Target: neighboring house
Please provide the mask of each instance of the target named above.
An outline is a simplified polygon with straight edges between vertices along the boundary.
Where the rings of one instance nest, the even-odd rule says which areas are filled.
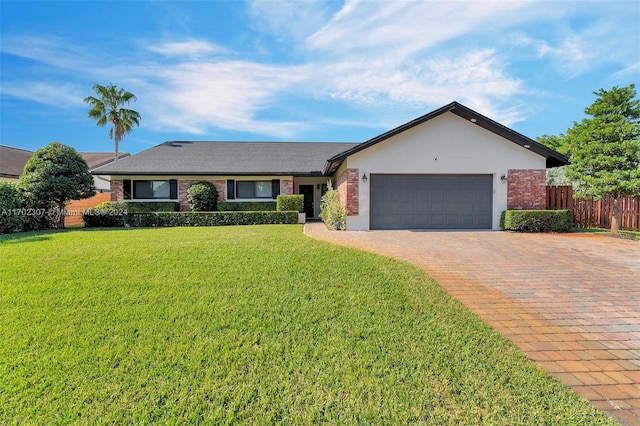
[[[33,154],[32,151],[1,145],[0,146],[0,181],[8,181],[17,182],[24,169],[27,162]],[[114,153],[102,152],[78,152],[87,164],[90,170],[103,166],[113,161],[114,157]],[[98,192],[110,192],[110,185],[108,176],[102,175],[94,175],[94,182]],[[131,154],[125,153],[119,153],[119,159],[127,157]]]
[[[79,152],[79,153],[88,165],[90,171],[113,162],[114,160],[114,154],[109,152]],[[94,174],[94,183],[98,193],[110,192],[111,187],[108,175],[100,175]],[[130,153],[119,153],[118,156],[119,161],[124,158],[129,157]]]
[[[32,155],[34,153],[27,150],[0,145],[0,181],[17,182],[23,170],[26,163]]]
[[[499,229],[500,213],[506,209],[545,209],[545,169],[567,164],[566,157],[458,103],[454,102],[360,144],[307,142],[167,142],[117,162],[96,169],[92,173],[111,176],[111,200],[156,201],[178,200],[181,210],[188,210],[185,191],[192,183],[202,180],[210,181],[217,187],[220,201],[272,200],[279,194],[304,194],[307,217],[317,217],[324,183],[330,178],[347,210],[347,230],[389,229]]]

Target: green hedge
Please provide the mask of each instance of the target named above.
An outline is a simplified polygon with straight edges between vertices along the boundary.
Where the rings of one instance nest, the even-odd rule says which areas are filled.
[[[12,182],[0,182],[0,234],[19,232],[23,230],[26,222],[26,209],[22,209],[22,199],[20,191],[17,184]]]
[[[291,211],[304,212],[304,195],[296,194],[294,195],[278,195],[276,203],[276,211]]]
[[[187,226],[214,226],[237,225],[276,224],[295,224],[298,220],[298,213],[294,211],[280,212],[264,211],[242,212],[164,212],[142,213],[128,213],[120,214],[116,211],[111,211],[96,208],[88,210],[83,217],[85,221],[85,227],[164,227]]]
[[[568,232],[572,229],[573,223],[573,216],[571,210],[507,210],[502,213],[500,221],[500,227],[504,229],[520,232]]]
[[[218,202],[218,211],[276,211],[276,201],[256,202],[238,202],[228,201],[226,202]]]
[[[142,202],[121,201],[117,202],[104,202],[95,207],[113,210],[125,210],[130,213],[164,212],[175,212],[179,211],[179,202]]]

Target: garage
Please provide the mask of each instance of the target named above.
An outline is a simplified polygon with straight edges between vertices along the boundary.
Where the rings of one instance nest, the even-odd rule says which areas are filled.
[[[370,174],[370,229],[492,229],[493,176],[489,174]]]

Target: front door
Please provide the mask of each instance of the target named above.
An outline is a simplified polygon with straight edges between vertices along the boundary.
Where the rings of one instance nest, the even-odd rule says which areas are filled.
[[[299,185],[299,193],[304,196],[304,212],[307,218],[311,218],[314,217],[314,185]]]

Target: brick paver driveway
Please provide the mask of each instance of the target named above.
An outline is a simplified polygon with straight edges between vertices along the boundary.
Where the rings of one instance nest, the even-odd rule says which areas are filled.
[[[624,425],[640,425],[640,242],[618,239],[590,234],[521,234],[493,231],[457,232],[385,231],[355,232],[329,232],[322,223],[305,224],[305,233],[313,237],[402,259],[418,265],[469,308],[522,349],[532,360]]]

